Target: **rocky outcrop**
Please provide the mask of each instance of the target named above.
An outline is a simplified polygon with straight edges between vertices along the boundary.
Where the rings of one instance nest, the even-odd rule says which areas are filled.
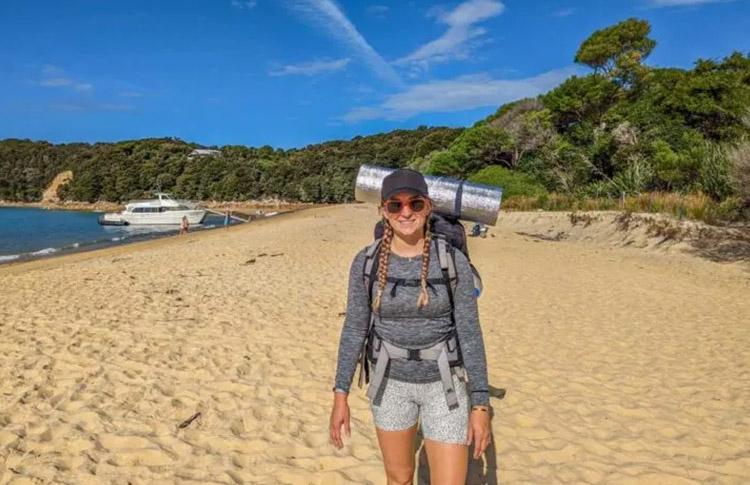
[[[73,179],[73,172],[69,170],[60,173],[57,175],[43,193],[41,204],[57,204],[61,201],[58,196],[58,189],[69,182]]]

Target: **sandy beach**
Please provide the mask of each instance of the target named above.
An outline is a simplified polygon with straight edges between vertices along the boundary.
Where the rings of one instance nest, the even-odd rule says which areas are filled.
[[[365,392],[354,387],[350,399],[353,433],[342,451],[328,443],[328,420],[337,346],[345,305],[346,276],[353,255],[371,240],[376,214],[372,205],[343,205],[306,210],[234,227],[0,268],[0,484],[87,483],[305,484],[386,483]],[[750,268],[746,262],[727,263],[646,239],[630,243],[604,221],[587,228],[573,227],[564,214],[506,213],[487,239],[470,239],[471,257],[482,273],[485,286],[480,305],[492,390],[494,443],[484,460],[471,463],[469,483],[618,483],[690,484],[750,483]]]

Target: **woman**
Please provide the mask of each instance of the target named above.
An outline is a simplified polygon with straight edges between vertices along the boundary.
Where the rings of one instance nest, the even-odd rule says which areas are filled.
[[[453,335],[457,335],[468,385],[459,376],[462,372],[453,370],[447,385],[441,378],[438,362],[430,359],[392,358],[388,364],[383,384],[377,393],[367,391],[372,397],[370,403],[389,484],[411,484],[415,469],[415,441],[418,419],[421,423],[432,483],[449,484],[465,484],[468,464],[468,445],[473,443],[475,460],[483,454],[491,439],[486,360],[474,292],[473,277],[467,258],[459,251],[454,251],[457,278],[452,307],[448,287],[440,283],[442,274],[437,251],[428,224],[432,208],[425,180],[419,172],[403,169],[390,173],[383,181],[381,196],[385,230],[378,254],[378,271],[369,296],[364,277],[365,249],[356,256],[350,269],[347,310],[339,347],[334,400],[330,421],[331,440],[337,448],[343,447],[342,430],[350,436],[350,415],[347,398],[361,348],[369,331],[372,313],[372,329],[383,341],[402,349],[425,349],[442,345]],[[452,406],[446,389],[451,379],[455,397]],[[419,282],[410,286],[401,282]]]

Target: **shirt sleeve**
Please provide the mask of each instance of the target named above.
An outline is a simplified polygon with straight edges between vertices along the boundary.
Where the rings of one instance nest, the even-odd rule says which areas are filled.
[[[485,350],[482,333],[479,321],[477,301],[474,291],[473,274],[468,261],[464,254],[455,249],[455,261],[458,281],[454,297],[455,311],[454,309],[455,320],[464,366],[468,375],[471,405],[489,405],[489,391]]]
[[[365,255],[364,250],[355,257],[350,269],[348,286],[346,315],[341,333],[338,354],[337,367],[335,381],[335,389],[348,392],[355,372],[360,351],[367,335],[370,319],[370,304],[363,278]]]

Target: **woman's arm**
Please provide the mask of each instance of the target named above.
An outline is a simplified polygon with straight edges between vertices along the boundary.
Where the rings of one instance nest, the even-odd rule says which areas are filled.
[[[348,290],[346,315],[340,339],[335,385],[335,389],[348,393],[356,368],[358,357],[368,331],[370,316],[370,304],[363,278],[363,271],[365,256],[364,251],[360,251],[354,259],[350,269]]]
[[[455,249],[455,259],[458,282],[454,297],[456,327],[465,368],[468,374],[471,405],[489,405],[489,399],[487,369],[485,349],[478,314],[477,299],[474,293],[473,275],[467,259],[464,254]]]

